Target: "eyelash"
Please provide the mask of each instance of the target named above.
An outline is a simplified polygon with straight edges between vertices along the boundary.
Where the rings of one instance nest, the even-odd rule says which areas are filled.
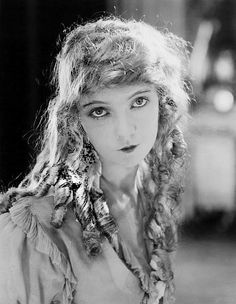
[[[98,107],[93,109],[88,113],[90,114],[88,114],[91,118],[96,119],[98,120],[103,118],[109,115],[109,113],[105,108],[101,107]],[[146,97],[137,97],[134,101],[131,107],[131,109],[140,108],[144,107],[149,101],[150,100]],[[93,114],[98,110],[106,111],[106,114],[105,114],[101,116],[97,116]],[[139,100],[143,100],[146,102],[140,106],[141,105],[137,106],[134,106],[134,103],[138,101]]]

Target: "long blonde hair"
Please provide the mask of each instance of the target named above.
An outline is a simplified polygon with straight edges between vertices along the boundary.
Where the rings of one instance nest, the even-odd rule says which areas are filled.
[[[31,195],[40,196],[46,195],[50,189],[54,188],[55,200],[54,210],[51,223],[56,227],[61,227],[66,214],[68,205],[71,204],[82,227],[84,244],[89,255],[97,255],[101,250],[101,245],[104,235],[115,245],[115,238],[118,229],[114,220],[109,213],[105,198],[99,186],[99,181],[101,170],[98,156],[88,139],[79,121],[79,104],[81,97],[102,88],[143,82],[154,84],[160,98],[159,129],[155,145],[145,159],[142,167],[141,182],[143,191],[153,210],[146,224],[146,230],[158,256],[158,247],[167,252],[175,250],[177,240],[176,235],[177,208],[182,187],[179,177],[179,171],[183,166],[186,153],[186,147],[181,130],[181,125],[186,116],[188,100],[187,88],[185,79],[188,59],[188,53],[185,41],[166,31],[162,32],[145,23],[132,20],[122,20],[114,17],[102,19],[82,25],[76,25],[68,31],[63,41],[61,50],[56,59],[53,77],[53,82],[55,86],[55,97],[50,101],[47,111],[47,118],[42,138],[41,150],[32,169],[17,188],[10,189],[3,196],[2,203],[4,207],[2,212],[7,212],[14,202],[20,197]],[[161,234],[154,228],[158,226],[162,230]]]

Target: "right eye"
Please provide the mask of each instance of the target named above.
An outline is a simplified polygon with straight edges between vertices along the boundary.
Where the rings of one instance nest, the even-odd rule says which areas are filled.
[[[99,108],[96,108],[91,111],[90,110],[89,116],[96,119],[102,118],[108,115],[107,109],[106,111],[104,108],[101,107],[97,107]]]

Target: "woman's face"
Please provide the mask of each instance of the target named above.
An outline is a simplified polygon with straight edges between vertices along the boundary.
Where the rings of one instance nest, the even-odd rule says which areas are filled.
[[[112,88],[107,88],[99,90],[95,93],[83,98],[81,102],[81,122],[83,127],[87,134],[89,139],[95,148],[99,156],[103,166],[116,165],[123,166],[128,168],[138,165],[145,157],[153,146],[157,135],[158,127],[158,119],[159,103],[157,93],[153,85],[145,84],[134,84],[136,85],[119,86]]]

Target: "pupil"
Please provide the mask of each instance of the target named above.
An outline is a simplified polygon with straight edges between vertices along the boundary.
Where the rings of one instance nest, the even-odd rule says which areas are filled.
[[[96,114],[98,115],[102,114],[102,110],[101,109],[97,109],[99,110],[96,110]]]

